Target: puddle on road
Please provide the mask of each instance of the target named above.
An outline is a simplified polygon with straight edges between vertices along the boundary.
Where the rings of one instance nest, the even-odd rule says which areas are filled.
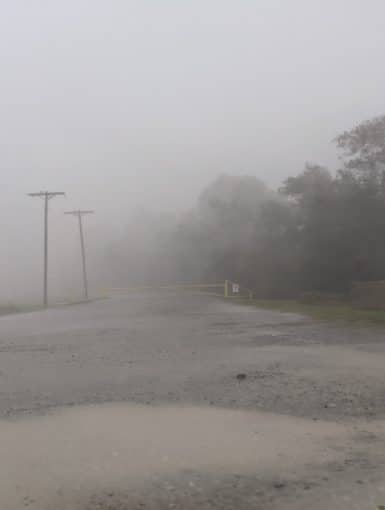
[[[107,489],[126,489],[132,484],[150,483],[155,476],[177,475],[180,470],[192,469],[206,472],[258,474],[273,472],[283,475],[308,462],[325,462],[336,457],[330,448],[330,440],[341,440],[345,432],[343,426],[267,414],[206,408],[184,408],[142,407],[127,405],[104,405],[61,410],[42,417],[26,418],[0,422],[0,509],[5,510],[46,510],[83,509],[91,496]]]

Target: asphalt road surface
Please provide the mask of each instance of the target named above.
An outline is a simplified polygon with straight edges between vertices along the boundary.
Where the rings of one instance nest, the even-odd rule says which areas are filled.
[[[376,510],[385,504],[385,330],[318,323],[300,316],[262,310],[197,294],[162,292],[147,292],[32,313],[8,316],[0,318],[0,509],[9,510],[28,508],[32,510],[233,509],[349,509]]]

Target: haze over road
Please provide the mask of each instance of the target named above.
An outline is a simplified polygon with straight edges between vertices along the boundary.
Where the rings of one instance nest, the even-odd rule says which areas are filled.
[[[0,476],[1,509],[17,509],[21,504],[33,509],[88,508],[128,509],[137,508],[353,508],[374,509],[385,501],[384,365],[385,353],[382,330],[320,324],[292,314],[283,314],[230,303],[209,296],[166,292],[149,292],[27,314],[0,318],[0,411],[4,419],[0,424],[0,451],[5,459]]]

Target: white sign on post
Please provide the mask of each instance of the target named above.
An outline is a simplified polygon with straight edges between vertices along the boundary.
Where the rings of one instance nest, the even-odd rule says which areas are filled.
[[[239,293],[239,284],[233,283],[232,286],[232,293],[235,294]]]

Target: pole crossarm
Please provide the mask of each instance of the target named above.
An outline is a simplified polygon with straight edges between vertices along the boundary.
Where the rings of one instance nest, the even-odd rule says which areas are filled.
[[[45,198],[50,199],[55,197],[56,196],[65,196],[65,192],[56,192],[40,191],[42,192],[28,193],[28,196],[33,197]]]
[[[89,214],[94,214],[95,211],[91,210],[74,210],[72,211],[67,211],[63,213],[66,215],[83,216]]]

